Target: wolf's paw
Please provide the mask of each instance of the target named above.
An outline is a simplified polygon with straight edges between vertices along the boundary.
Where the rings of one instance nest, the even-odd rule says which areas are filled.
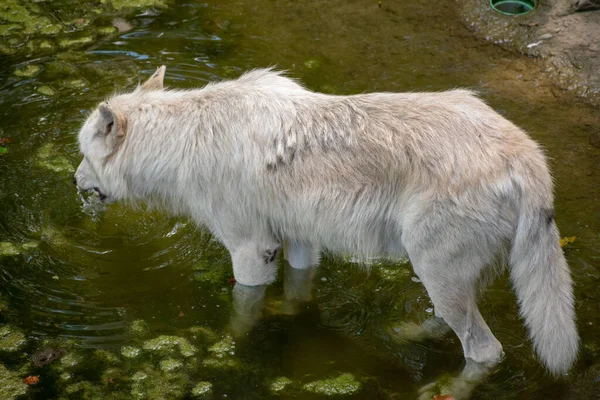
[[[436,394],[439,398],[443,398],[446,394],[457,400],[467,400],[471,398],[471,395],[475,388],[487,378],[497,364],[489,363],[477,363],[471,360],[468,360],[462,372],[458,376],[454,377],[448,375],[444,375],[440,377],[435,381],[422,387],[419,391],[419,400],[432,400]]]

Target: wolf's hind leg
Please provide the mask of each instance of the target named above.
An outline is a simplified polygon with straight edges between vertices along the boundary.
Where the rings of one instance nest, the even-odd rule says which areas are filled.
[[[461,341],[465,357],[480,363],[498,363],[501,359],[503,354],[501,344],[494,336],[480,313],[476,303],[477,289],[481,267],[477,258],[470,254],[460,255],[456,254],[453,256],[449,255],[446,260],[439,260],[435,262],[429,257],[417,257],[413,262],[415,272],[421,279],[434,305],[436,312],[452,329]]]

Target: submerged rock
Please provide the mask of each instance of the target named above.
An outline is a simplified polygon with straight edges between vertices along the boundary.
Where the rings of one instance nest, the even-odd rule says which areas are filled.
[[[23,381],[22,377],[17,373],[9,371],[1,362],[0,364],[0,399],[5,400],[11,400],[23,395],[26,394],[28,386]]]
[[[357,393],[361,389],[361,385],[351,373],[345,373],[336,378],[316,381],[304,385],[304,389],[309,392],[330,396],[333,395],[348,395]]]
[[[33,364],[37,367],[42,367],[45,365],[49,364],[63,356],[67,351],[63,349],[50,348],[46,348],[36,351],[31,357]]]
[[[27,341],[25,335],[19,330],[15,327],[9,325],[5,325],[0,327],[0,352],[10,353],[14,353],[19,351],[25,346]]]

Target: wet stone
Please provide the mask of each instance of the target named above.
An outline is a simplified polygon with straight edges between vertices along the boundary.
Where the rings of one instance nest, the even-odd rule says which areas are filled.
[[[45,365],[49,364],[63,356],[67,351],[63,349],[50,348],[46,348],[36,351],[31,357],[33,364],[37,367],[42,367]]]

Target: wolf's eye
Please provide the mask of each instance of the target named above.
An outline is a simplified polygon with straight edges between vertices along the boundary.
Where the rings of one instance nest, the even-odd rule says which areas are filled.
[[[105,134],[108,135],[111,131],[114,123],[112,122],[111,122],[106,125],[106,130]]]

